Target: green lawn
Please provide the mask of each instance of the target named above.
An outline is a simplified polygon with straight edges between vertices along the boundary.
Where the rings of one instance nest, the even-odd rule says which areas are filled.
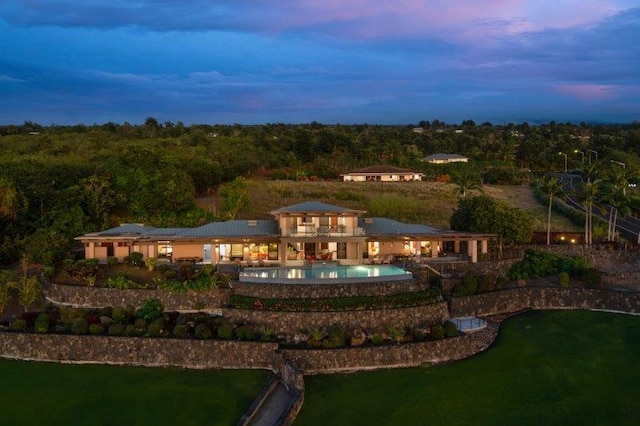
[[[306,377],[305,403],[295,425],[467,425],[472,424],[529,425],[636,425],[640,420],[640,317],[585,311],[547,311],[529,313],[507,321],[502,328],[499,343],[487,352],[453,365],[400,370],[391,370],[349,375],[323,375]]]
[[[221,371],[87,365],[72,365],[0,360],[0,423],[7,425],[231,425],[236,423],[265,384],[269,373],[265,371],[234,370]]]

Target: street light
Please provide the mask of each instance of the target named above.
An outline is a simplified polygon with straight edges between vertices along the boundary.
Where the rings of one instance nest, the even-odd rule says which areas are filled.
[[[598,158],[598,152],[593,150],[586,150],[590,153],[589,156],[589,163],[591,163],[591,153],[593,153],[595,154],[595,158],[594,162],[597,162]]]
[[[621,166],[622,166],[623,169],[626,169],[626,165],[625,163],[614,160],[610,160],[610,162],[617,164]]]
[[[567,173],[568,159],[567,154],[562,152],[557,153],[564,156],[564,172]]]
[[[581,163],[584,163],[585,155],[585,153],[584,152],[577,149],[576,149],[572,152],[576,153],[580,153],[581,155]]]

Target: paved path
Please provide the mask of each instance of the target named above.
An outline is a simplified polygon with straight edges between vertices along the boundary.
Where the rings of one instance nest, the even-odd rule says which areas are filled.
[[[283,384],[278,382],[277,387],[268,394],[266,399],[252,418],[249,424],[253,426],[273,426],[288,406],[291,396]]]

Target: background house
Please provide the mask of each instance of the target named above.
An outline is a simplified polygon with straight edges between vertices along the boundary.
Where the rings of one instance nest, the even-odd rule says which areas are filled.
[[[421,181],[424,175],[423,173],[413,171],[409,169],[405,169],[389,165],[376,165],[354,170],[342,175],[344,181],[358,182],[371,181],[393,182],[402,181]]]
[[[444,164],[458,162],[468,162],[468,158],[458,154],[440,153],[436,153],[423,158],[421,161],[433,164]]]

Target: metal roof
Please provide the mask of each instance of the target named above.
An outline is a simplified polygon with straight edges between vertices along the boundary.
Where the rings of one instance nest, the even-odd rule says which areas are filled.
[[[92,233],[86,235],[93,236],[133,236],[138,235],[143,236],[148,235],[149,231],[157,230],[154,227],[137,224],[123,224],[117,227],[108,229],[104,231]]]
[[[231,220],[223,222],[214,222],[195,228],[184,229],[179,235],[180,238],[189,238],[187,237],[200,238],[233,237],[279,236],[278,222],[274,220]]]
[[[313,213],[326,213],[345,214],[349,213],[356,214],[361,214],[365,212],[361,210],[355,210],[316,201],[309,201],[277,209],[270,212],[271,214],[275,215],[283,213],[293,214],[298,213],[302,214]]]
[[[359,218],[359,226],[364,229],[367,237],[378,236],[431,236],[451,234],[452,231],[442,229],[419,224],[409,224],[386,218],[374,217],[376,218]]]
[[[408,169],[401,168],[389,165],[375,165],[367,167],[350,171],[345,175],[362,174],[417,174],[422,175],[422,173],[416,172],[412,170]]]
[[[423,158],[422,161],[437,160],[442,160],[461,159],[467,159],[469,158],[458,154],[440,153],[436,153],[431,155],[430,155]]]

